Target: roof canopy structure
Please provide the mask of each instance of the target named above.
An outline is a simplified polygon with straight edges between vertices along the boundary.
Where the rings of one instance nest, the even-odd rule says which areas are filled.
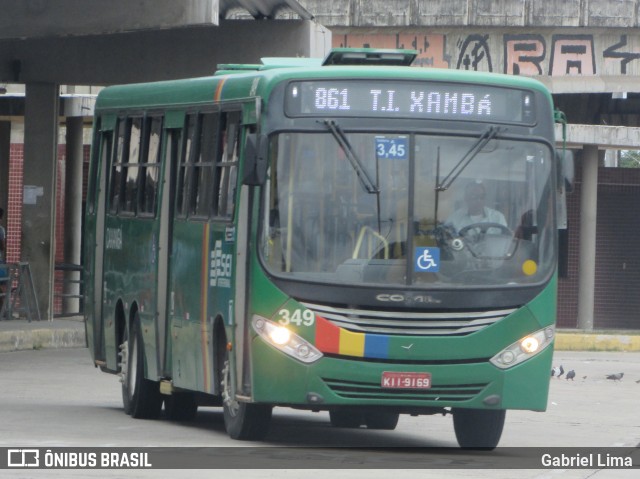
[[[219,6],[220,18],[226,19],[231,18],[234,13],[240,10],[241,14],[245,11],[249,13],[254,19],[277,19],[279,14],[286,14],[288,11],[293,12],[303,19],[308,20],[313,19],[313,15],[309,12],[295,0],[219,0]]]
[[[100,0],[0,0],[0,83],[18,83],[41,82],[72,85],[100,85],[181,78],[212,74],[217,63],[254,62],[265,56],[309,56],[317,53],[310,51],[316,43],[318,25],[310,21],[314,17],[295,0],[193,0],[177,2],[173,0],[111,0],[107,2]],[[318,56],[325,54],[324,45]]]

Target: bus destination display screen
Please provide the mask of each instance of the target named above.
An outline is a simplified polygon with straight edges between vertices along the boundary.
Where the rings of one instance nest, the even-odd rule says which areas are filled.
[[[313,116],[323,116],[431,119],[479,121],[534,124],[533,94],[527,91],[483,85],[445,83],[439,82],[355,80],[314,80],[293,82],[288,85],[285,103],[285,112],[290,117]]]

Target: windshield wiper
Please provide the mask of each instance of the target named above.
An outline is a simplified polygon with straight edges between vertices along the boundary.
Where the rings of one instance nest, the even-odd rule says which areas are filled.
[[[377,185],[373,181],[367,172],[363,164],[354,151],[342,129],[334,120],[324,120],[324,123],[330,131],[337,142],[345,153],[360,181],[364,189],[370,194],[378,194],[379,196],[380,191]]]
[[[458,162],[445,178],[440,182],[436,184],[436,191],[445,191],[451,187],[451,186],[457,178],[477,155],[482,148],[484,148],[487,143],[496,137],[500,130],[500,127],[490,126],[484,132]]]

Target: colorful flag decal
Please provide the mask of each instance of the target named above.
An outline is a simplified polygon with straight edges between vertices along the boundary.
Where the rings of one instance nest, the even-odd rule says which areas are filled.
[[[388,358],[389,337],[385,335],[352,332],[335,325],[320,316],[316,316],[316,348],[325,353],[357,357]]]

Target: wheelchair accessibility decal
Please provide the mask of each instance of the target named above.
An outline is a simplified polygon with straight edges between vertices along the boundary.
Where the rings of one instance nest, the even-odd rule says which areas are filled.
[[[415,253],[415,258],[414,263],[416,272],[438,272],[440,264],[440,249],[436,247],[417,247]]]

